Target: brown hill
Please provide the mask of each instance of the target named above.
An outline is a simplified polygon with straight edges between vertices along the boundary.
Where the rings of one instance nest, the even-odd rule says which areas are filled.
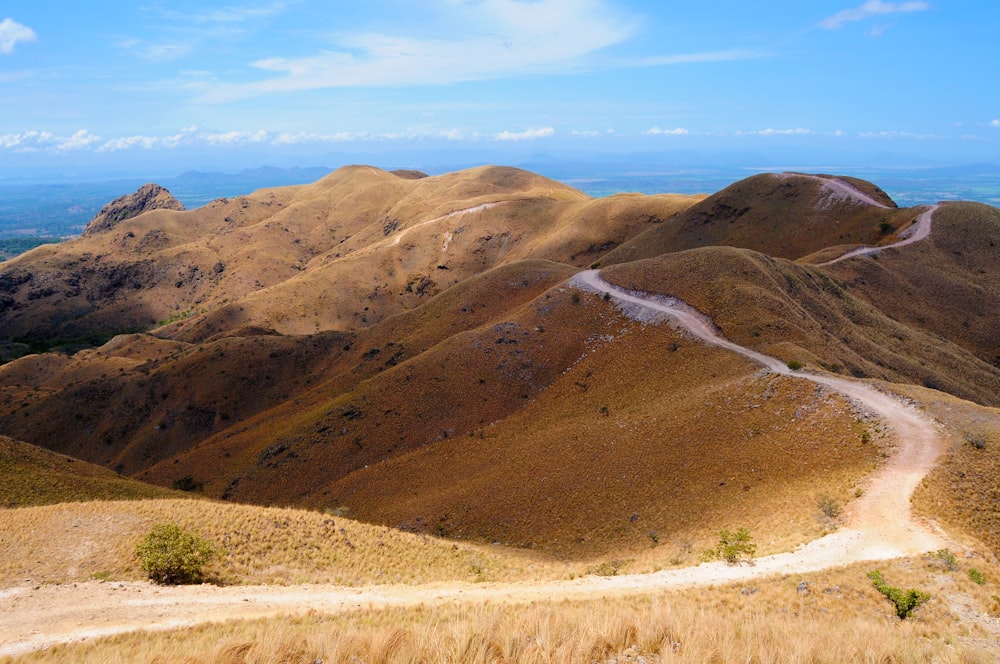
[[[155,184],[145,184],[134,193],[120,197],[104,206],[87,225],[84,231],[84,235],[90,235],[105,232],[109,230],[119,223],[148,211],[156,209],[166,209],[180,211],[185,209],[182,203],[175,198],[167,189]]]
[[[999,212],[986,206],[949,204],[937,210],[930,239],[823,267],[806,262],[842,251],[842,245],[889,240],[918,214],[896,209],[878,188],[856,180],[803,175],[755,176],[711,198],[624,195],[594,200],[553,181],[519,170],[492,167],[433,177],[403,177],[366,167],[349,167],[308,186],[265,190],[189,212],[152,211],[57,248],[38,250],[0,271],[9,304],[0,322],[8,336],[37,324],[45,335],[122,331],[123,322],[162,321],[152,332],[119,334],[103,346],[67,356],[47,352],[0,366],[0,432],[164,486],[189,478],[209,496],[241,501],[346,510],[369,521],[426,532],[534,547],[568,556],[588,556],[667,541],[703,540],[732,525],[734,512],[779,548],[821,529],[815,500],[823,493],[844,504],[881,454],[863,414],[809,383],[768,374],[739,356],[692,342],[668,325],[631,320],[602,298],[565,284],[579,268],[606,261],[605,278],[626,288],[680,297],[713,319],[729,339],[809,368],[933,387],[984,404],[998,405],[1000,370],[995,365],[998,265],[995,256]],[[29,296],[45,283],[67,283],[74,278],[80,293]],[[136,279],[111,287],[115,268]],[[685,248],[697,224],[701,246]],[[648,260],[624,260],[628,252],[650,253]]]
[[[649,258],[667,253],[708,246],[730,246],[750,249],[776,257],[796,259],[826,248],[861,244],[873,246],[889,242],[916,218],[916,211],[898,208],[888,196],[874,185],[857,179],[789,173],[775,174],[767,173],[741,180],[682,212],[671,223],[658,226],[611,252],[600,261],[605,265]]]
[[[180,493],[120,476],[106,468],[11,439],[0,435],[0,475],[5,479],[0,484],[0,508],[24,507],[90,500],[134,500],[148,498],[179,497]]]
[[[997,313],[1000,309],[1000,209],[976,203],[946,203],[935,212],[932,233],[928,239],[898,250],[888,249],[873,257],[851,259],[828,267],[825,271],[839,280],[853,293],[874,305],[888,316],[906,325],[925,330],[968,351],[987,363],[1000,368],[1000,327],[997,323]]]
[[[517,169],[486,167],[434,177],[416,178],[359,166],[342,168],[312,185],[265,190],[231,200],[221,199],[191,212],[154,210],[115,224],[112,229],[30,253],[3,265],[0,275],[0,336],[45,347],[72,340],[146,330],[167,324],[160,334],[194,342],[251,325],[292,334],[361,328],[424,302],[427,298],[492,267],[523,259],[545,259],[583,265],[696,200],[688,197],[618,197],[595,201],[564,185]]]

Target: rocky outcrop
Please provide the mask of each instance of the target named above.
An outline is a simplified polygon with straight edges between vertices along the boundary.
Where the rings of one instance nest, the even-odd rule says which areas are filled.
[[[167,189],[155,184],[145,184],[134,193],[120,197],[104,206],[96,216],[89,222],[84,231],[84,235],[92,235],[108,231],[120,222],[136,216],[147,211],[157,209],[166,209],[184,211],[184,206]]]

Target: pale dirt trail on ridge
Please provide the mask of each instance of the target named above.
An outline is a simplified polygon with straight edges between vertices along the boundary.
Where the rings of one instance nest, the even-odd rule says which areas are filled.
[[[902,247],[925,239],[929,236],[931,229],[933,214],[942,204],[938,203],[929,207],[919,215],[916,221],[900,236],[904,239],[888,245],[875,247],[860,247],[848,252],[838,258],[819,264],[823,266],[831,265],[855,257],[876,254],[886,249]]]
[[[789,552],[758,558],[753,566],[731,566],[718,562],[656,573],[530,583],[450,583],[419,586],[373,586],[354,588],[331,586],[160,587],[141,582],[117,583],[92,582],[60,586],[20,587],[0,590],[0,656],[27,652],[58,644],[144,629],[165,629],[233,619],[283,615],[306,611],[341,612],[370,608],[428,606],[466,602],[523,603],[546,600],[586,599],[647,593],[670,588],[715,584],[780,574],[802,573],[864,561],[882,560],[940,549],[947,545],[946,536],[914,521],[910,511],[909,497],[945,447],[933,423],[916,409],[863,383],[825,374],[794,372],[778,360],[742,347],[720,337],[709,320],[681,302],[662,297],[630,293],[606,283],[594,269],[574,276],[569,285],[612,296],[627,313],[642,316],[653,312],[668,316],[704,342],[731,350],[762,364],[769,371],[803,380],[809,380],[841,394],[875,413],[888,425],[898,447],[886,464],[869,479],[863,496],[851,504],[846,525],[838,531]]]

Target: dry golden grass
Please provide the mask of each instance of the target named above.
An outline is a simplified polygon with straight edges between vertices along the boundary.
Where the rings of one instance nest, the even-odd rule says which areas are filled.
[[[312,494],[312,505],[347,505],[362,519],[456,537],[492,540],[578,558],[627,550],[638,556],[658,545],[659,566],[680,555],[677,550],[711,540],[720,528],[751,527],[768,550],[779,549],[823,531],[817,501],[826,492],[844,504],[852,497],[859,478],[870,472],[881,453],[877,446],[863,444],[863,428],[850,408],[806,382],[759,375],[757,366],[732,354],[689,341],[667,325],[647,325],[628,320],[599,297],[587,295],[577,304],[563,303],[574,294],[568,289],[543,302],[552,309],[543,320],[516,318],[497,336],[523,339],[517,367],[533,359],[531,344],[568,349],[585,333],[588,339],[579,360],[507,418],[478,429],[468,426],[412,452],[360,469]],[[455,365],[475,369],[478,365],[459,362]],[[466,382],[475,390],[475,373]],[[544,322],[544,333],[533,332]],[[461,383],[453,376],[445,384]]]
[[[831,270],[793,263],[743,249],[708,247],[602,269],[604,278],[622,287],[678,297],[711,318],[729,340],[783,359],[855,376],[928,385],[980,403],[995,404],[1000,394],[1000,370],[966,347],[970,344],[942,338],[930,321],[953,315],[949,308],[967,306],[993,324],[989,336],[998,343],[995,313],[981,308],[993,301],[988,289],[971,280],[964,282],[970,291],[983,293],[982,301],[970,294],[943,309],[938,308],[941,298],[933,289],[886,289],[874,304],[867,293]],[[984,280],[1000,283],[995,260]],[[934,272],[921,261],[914,261],[912,271]],[[870,269],[881,272],[888,258],[879,258]],[[919,243],[911,246],[918,252],[927,250]],[[906,309],[908,321],[899,312]],[[851,260],[830,267],[838,268]]]
[[[831,195],[819,178],[788,174],[760,174],[741,180],[680,213],[668,223],[653,228],[611,252],[600,260],[606,265],[624,263],[705,246],[729,246],[749,249],[770,255],[794,260],[833,246],[876,245],[888,242],[917,216],[917,211],[860,205],[845,196]],[[875,199],[894,206],[885,194],[868,182],[861,185]]]
[[[1000,327],[996,320],[996,312],[1000,310],[1000,263],[997,259],[997,248],[1000,244],[1000,210],[987,204],[963,203],[944,203],[934,214],[931,236],[925,240],[898,250],[883,251],[878,257],[844,261],[829,267],[828,271],[854,296],[867,300],[888,316],[912,328],[923,330],[966,350],[997,371],[1000,366]],[[950,384],[939,383],[933,386],[952,392]],[[991,405],[1000,405],[998,400],[975,399]]]
[[[405,533],[353,521],[339,516],[308,511],[223,504],[196,500],[148,500],[74,503],[0,510],[0,585],[15,585],[28,579],[36,583],[63,583],[91,579],[143,579],[135,552],[136,545],[154,524],[170,522],[199,532],[204,538],[225,549],[225,553],[208,571],[208,577],[227,584],[264,584],[333,583],[343,585],[398,583],[424,583],[446,580],[506,580],[538,577],[563,570],[534,556]]]
[[[879,567],[889,582],[904,585],[913,583],[933,596],[906,621],[898,621],[889,605],[865,576],[872,566],[861,565],[815,574],[768,579],[747,584],[684,590],[631,598],[538,602],[526,606],[504,604],[427,606],[414,609],[392,609],[333,615],[318,613],[288,618],[225,623],[163,633],[137,633],[64,646],[10,660],[14,662],[186,662],[190,663],[355,662],[386,664],[425,662],[497,663],[656,662],[830,662],[955,662],[974,663],[995,661],[995,634],[983,629],[998,606],[986,589],[967,580],[964,570],[948,571],[931,558],[895,561]]]
[[[984,543],[996,555],[1000,555],[1000,416],[1000,410],[976,405],[936,391],[916,387],[894,386],[897,391],[913,399],[922,408],[943,424],[951,443],[948,450],[914,495],[913,502],[916,509],[936,519],[949,531]]]
[[[0,495],[0,508],[43,505],[82,500],[119,500],[168,497],[177,497],[179,493],[120,476],[110,470],[5,437],[0,435]]]

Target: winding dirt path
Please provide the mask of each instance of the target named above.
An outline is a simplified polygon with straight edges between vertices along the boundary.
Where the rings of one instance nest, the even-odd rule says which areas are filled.
[[[722,339],[709,320],[678,300],[624,291],[602,280],[595,269],[575,275],[569,285],[609,295],[629,314],[656,312],[669,317],[698,339],[743,355],[775,373],[823,385],[877,413],[896,437],[897,449],[886,464],[871,477],[863,496],[849,506],[846,526],[836,532],[803,545],[791,552],[758,558],[753,566],[732,566],[717,562],[650,574],[584,578],[536,583],[454,583],[417,586],[375,586],[352,588],[321,586],[158,587],[147,583],[96,583],[0,589],[0,656],[23,653],[63,643],[140,630],[160,630],[226,620],[291,614],[309,611],[339,612],[390,607],[432,606],[453,603],[522,603],[643,594],[668,588],[714,584],[786,573],[802,573],[864,561],[882,560],[939,549],[948,543],[945,535],[915,521],[908,505],[913,491],[932,466],[944,446],[932,422],[916,409],[866,384],[825,374],[794,372],[778,360]]]
[[[861,247],[848,252],[838,258],[818,264],[822,266],[831,265],[855,257],[876,254],[886,249],[902,247],[925,239],[930,235],[934,212],[942,205],[938,203],[930,206],[918,216],[915,222],[901,234],[902,240],[888,245],[875,247]]]

